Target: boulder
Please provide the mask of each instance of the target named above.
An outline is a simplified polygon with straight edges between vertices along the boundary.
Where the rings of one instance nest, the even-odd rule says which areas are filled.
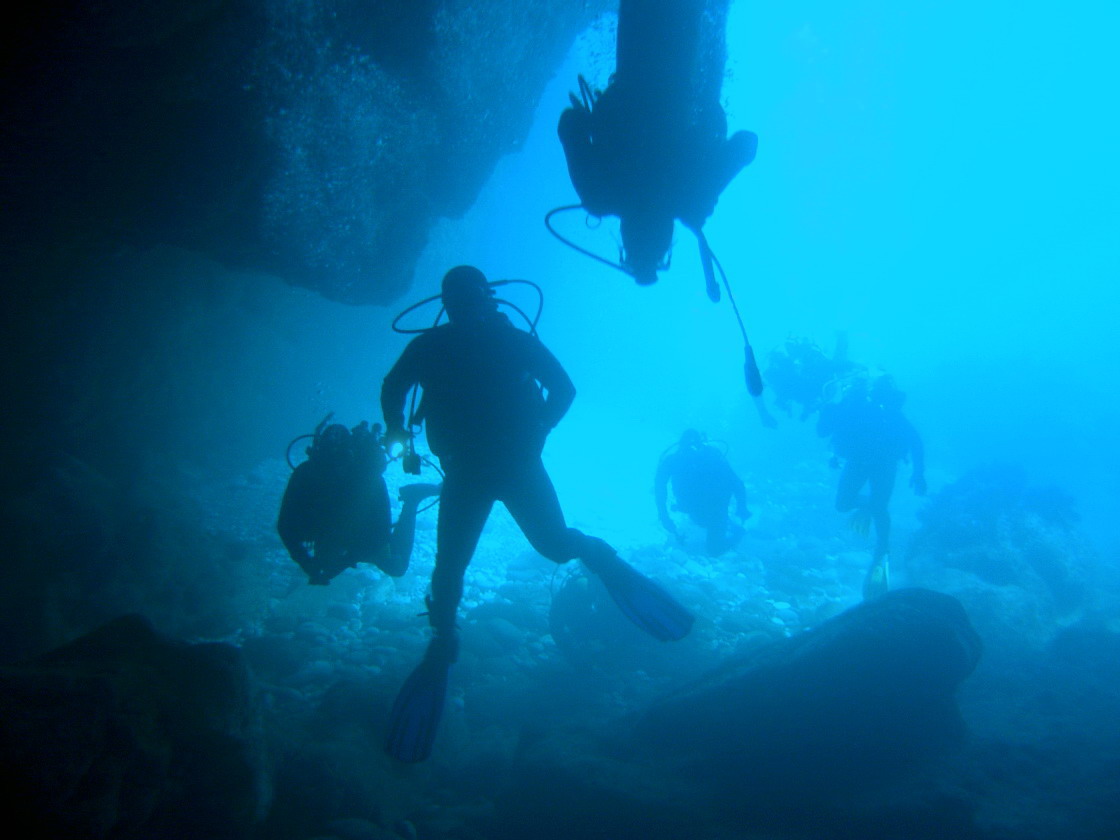
[[[725,667],[689,689],[656,705],[643,715],[628,738],[630,751],[661,764],[683,769],[741,801],[800,807],[808,800],[824,801],[876,783],[938,754],[964,732],[954,693],[979,662],[981,643],[961,605],[950,596],[923,589],[903,589],[858,606],[801,635],[774,642]]]
[[[27,836],[82,838],[243,838],[264,818],[270,791],[261,723],[248,672],[238,647],[221,643],[188,644],[160,636],[146,620],[132,614],[115,620],[83,637],[29,661],[0,670],[0,779],[9,798],[9,820]]]

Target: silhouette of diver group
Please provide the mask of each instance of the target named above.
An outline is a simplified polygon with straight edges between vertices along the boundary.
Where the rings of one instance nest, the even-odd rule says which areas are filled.
[[[500,309],[494,286],[478,268],[461,264],[443,276],[437,321],[411,340],[384,379],[380,398],[385,426],[319,424],[306,461],[294,468],[283,498],[277,527],[286,548],[314,585],[322,585],[359,562],[373,563],[390,576],[402,576],[408,567],[420,504],[438,495],[435,565],[426,604],[432,635],[425,654],[402,686],[390,714],[387,749],[399,761],[418,762],[430,755],[459,641],[456,621],[465,575],[495,501],[503,503],[536,551],[558,564],[578,558],[601,582],[627,619],[661,642],[682,639],[691,631],[694,616],[665,590],[625,562],[607,542],[568,526],[541,456],[547,436],[571,407],[576,389],[562,365],[536,336],[534,319],[521,331]],[[617,71],[606,91],[595,93],[581,78],[581,94],[562,115],[558,129],[573,183],[588,214],[620,216],[623,247],[620,266],[642,284],[652,284],[671,247],[675,219],[697,234],[710,296],[720,297],[702,228],[725,185],[755,157],[756,137],[745,131],[726,139],[726,120],[718,100],[721,74],[698,82],[695,66],[705,41],[700,31],[705,0],[620,0]],[[857,375],[839,400],[827,400],[825,390],[851,370],[844,359],[811,358],[821,369],[805,364],[808,347],[789,345],[785,357],[793,373],[772,362],[779,408],[800,401],[805,415],[820,411],[819,434],[831,436],[836,457],[845,461],[835,504],[876,527],[876,543],[864,593],[868,598],[887,590],[888,503],[898,461],[913,458],[915,490],[924,491],[921,442],[901,413],[902,394],[882,377],[869,389]],[[655,501],[662,526],[679,537],[668,503],[706,531],[706,553],[717,556],[737,544],[749,516],[745,487],[722,451],[692,428],[660,459],[655,480]],[[420,473],[412,431],[422,425],[442,476],[442,484],[413,483],[398,491],[403,509],[391,526],[389,493],[383,474],[397,445],[407,473]],[[747,342],[747,377],[764,422],[774,422],[759,399],[761,381]],[[722,42],[707,64],[723,65]],[[423,397],[406,411],[409,392]],[[735,501],[736,523],[729,515],[730,500]]]

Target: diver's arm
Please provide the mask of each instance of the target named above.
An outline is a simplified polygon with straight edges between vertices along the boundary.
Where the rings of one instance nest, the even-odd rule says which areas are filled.
[[[400,441],[407,437],[404,411],[405,403],[409,389],[419,382],[419,360],[420,352],[414,339],[408,346],[383,380],[381,392],[381,406],[386,428],[385,437],[387,442]]]
[[[527,336],[530,342],[531,364],[530,370],[535,379],[540,382],[547,392],[541,419],[547,429],[553,429],[568,411],[575,397],[575,388],[570,378],[558,360],[539,340]]]

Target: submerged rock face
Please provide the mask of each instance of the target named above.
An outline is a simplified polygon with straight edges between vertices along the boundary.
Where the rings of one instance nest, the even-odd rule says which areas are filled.
[[[504,839],[522,837],[531,821],[547,827],[534,833],[545,839],[581,836],[641,836],[658,840],[688,836],[723,836],[704,823],[731,824],[744,836],[791,837],[967,837],[972,829],[968,802],[935,784],[890,792],[892,785],[920,778],[964,732],[954,693],[980,660],[981,644],[960,604],[952,596],[911,588],[856,607],[799,636],[769,643],[647,710],[629,726],[614,723],[613,754],[564,736],[527,744],[520,752],[516,778],[487,836]],[[602,814],[609,814],[613,823],[603,826]]]
[[[432,222],[467,209],[498,158],[521,143],[542,88],[577,32],[610,4],[603,0],[279,0],[155,0],[146,4],[55,2],[36,9],[13,35],[0,92],[3,246],[20,249],[29,265],[42,267],[41,253],[94,253],[120,243],[184,246],[238,267],[266,270],[346,303],[385,303],[406,288]]]
[[[227,644],[184,644],[161,637],[142,619],[132,616],[118,619],[84,637],[22,665],[0,669],[0,781],[8,795],[9,818],[26,836],[92,838],[246,837],[263,817],[269,801],[261,722],[250,688],[249,674],[238,649]]]
[[[653,708],[643,717],[632,736],[636,749],[660,762],[689,767],[691,773],[758,805],[792,797],[789,805],[828,798],[872,784],[939,752],[963,730],[953,693],[980,661],[981,643],[961,606],[954,598],[925,589],[895,590],[880,599],[859,606],[802,635],[763,648],[743,662],[733,663],[692,689]]]
[[[1079,530],[1074,499],[1058,488],[1032,486],[1022,467],[994,464],[973,469],[935,495],[918,514],[922,524],[909,545],[905,563],[912,580],[959,598],[990,647],[985,667],[998,663],[1005,669],[1038,658],[1059,630],[1084,616],[1109,615],[1116,584]]]

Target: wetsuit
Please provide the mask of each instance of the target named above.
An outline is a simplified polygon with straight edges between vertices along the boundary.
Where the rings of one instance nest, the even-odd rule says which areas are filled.
[[[870,515],[877,531],[873,557],[877,560],[888,554],[891,523],[888,506],[894,487],[899,462],[908,456],[912,461],[915,480],[924,486],[924,451],[921,439],[916,430],[898,409],[882,405],[863,394],[857,393],[846,397],[836,404],[822,407],[818,424],[818,435],[832,437],[833,450],[844,462],[836,493],[836,509],[841,512],[863,509]],[[858,494],[866,484],[870,494],[864,499]]]
[[[623,223],[623,246],[629,255],[650,265],[671,248],[673,219],[679,219],[697,234],[713,211],[722,189],[754,158],[758,138],[750,132],[739,132],[727,139],[726,118],[719,101],[725,58],[724,30],[726,0],[623,0],[620,8],[616,72],[609,86],[590,107],[571,107],[561,114],[558,129],[572,182],[586,211],[596,216],[617,215]]]
[[[368,432],[354,434],[348,452],[332,456],[315,455],[295,468],[285,489],[277,524],[277,530],[292,559],[308,574],[310,582],[323,585],[343,571],[361,562],[373,563],[390,576],[399,577],[407,571],[413,546],[418,506],[423,499],[438,492],[438,487],[411,484],[400,491],[403,504],[396,526],[392,525],[389,494],[382,474],[386,464],[385,454],[379,442]]]
[[[706,550],[709,555],[717,556],[732,547],[742,535],[742,528],[731,522],[728,513],[729,502],[734,498],[739,516],[745,518],[750,515],[747,508],[745,486],[721,452],[712,446],[703,445],[698,447],[682,447],[664,457],[659,465],[655,481],[655,498],[662,523],[667,527],[672,524],[667,505],[667,489],[671,482],[676,509],[686,514],[699,526],[707,530]]]
[[[428,443],[445,473],[437,530],[437,549],[429,617],[436,634],[453,632],[456,612],[462,596],[463,578],[493,504],[501,500],[536,551],[556,562],[615,552],[604,543],[567,526],[555,491],[540,456],[547,435],[569,409],[575,394],[574,386],[558,361],[536,337],[515,328],[504,315],[493,311],[481,317],[444,324],[412,340],[384,380],[380,400],[390,435],[404,428],[404,404],[409,388],[419,383],[423,396],[416,420],[425,422]]]

